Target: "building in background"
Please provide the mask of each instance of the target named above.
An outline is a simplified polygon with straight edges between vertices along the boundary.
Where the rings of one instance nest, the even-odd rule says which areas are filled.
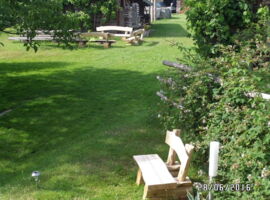
[[[150,0],[118,0],[119,6],[120,8],[117,13],[117,18],[116,22],[118,26],[126,26],[135,28],[139,28],[143,26],[145,24],[149,24],[150,22],[150,7],[152,4]]]
[[[164,2],[166,6],[171,6],[172,8],[172,12],[175,13],[180,13],[181,11],[184,7],[184,0],[163,0],[163,2]]]

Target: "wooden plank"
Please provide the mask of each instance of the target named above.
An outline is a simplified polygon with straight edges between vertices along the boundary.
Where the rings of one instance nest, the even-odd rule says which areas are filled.
[[[185,147],[186,151],[188,155],[188,158],[185,162],[181,163],[180,172],[179,170],[178,178],[179,182],[184,181],[185,181],[186,177],[188,173],[189,165],[191,160],[191,156],[194,148],[194,146],[189,144],[186,144]]]
[[[134,40],[137,39],[133,36],[134,37],[130,37],[124,40],[130,41],[129,42]]]
[[[144,33],[144,29],[139,29],[137,30],[132,32],[132,35],[140,35]]]
[[[81,33],[80,36],[85,37],[102,37],[104,39],[108,40],[109,38],[115,36],[111,33],[107,33],[97,32],[88,32],[84,33]]]
[[[115,43],[117,41],[115,40],[90,40],[90,42],[106,42]]]
[[[110,48],[112,46],[110,45],[116,42],[115,40],[95,40],[93,41],[89,41],[92,42],[99,43],[103,45],[105,49],[106,48]]]
[[[139,185],[140,185],[144,183],[141,170],[139,168],[137,173],[136,184]]]
[[[147,196],[149,189],[148,185],[145,185],[144,188],[143,199],[146,199],[147,197]]]
[[[113,33],[114,36],[119,37],[130,37],[132,35],[130,34],[125,34],[117,33]]]
[[[54,39],[51,37],[35,37],[31,39],[34,41],[50,41]],[[27,41],[30,39],[26,37],[10,37],[7,39],[11,40],[22,41]]]
[[[123,33],[113,33],[113,36],[122,37],[130,37],[133,30],[133,28],[131,27],[114,26],[99,26],[101,27],[97,27],[96,30],[103,33],[105,32],[116,31],[121,32],[125,32]]]
[[[128,32],[132,32],[133,30],[133,28],[131,27],[113,26],[99,26],[101,27],[97,27],[96,30],[99,31],[119,31]]]
[[[192,186],[192,181],[188,178],[190,177],[186,177],[186,180],[182,181],[179,181],[177,177],[175,177],[175,179],[177,182],[177,187],[186,186]]]
[[[187,196],[187,192],[193,191],[192,190],[192,185],[187,185],[189,186],[180,186],[176,188],[165,190],[159,189],[161,190],[153,189],[149,189],[147,190],[147,194],[144,196],[147,198],[156,198],[173,199],[177,199],[182,198]]]
[[[166,138],[165,142],[175,151],[179,158],[181,163],[181,165],[187,161],[188,157],[184,144],[180,138],[175,135],[175,132],[167,131]]]
[[[169,165],[174,165],[175,163],[176,158],[176,154],[175,150],[171,147],[170,147],[168,156],[166,164],[167,163]],[[176,136],[180,136],[181,130],[177,129],[174,129],[173,131]]]
[[[142,172],[142,174],[145,184],[151,189],[155,188],[156,189],[162,189],[175,188],[177,184],[177,181],[172,177],[163,161],[161,159],[157,154],[152,154],[148,155],[139,155],[133,156],[134,159],[137,163],[139,167]]]

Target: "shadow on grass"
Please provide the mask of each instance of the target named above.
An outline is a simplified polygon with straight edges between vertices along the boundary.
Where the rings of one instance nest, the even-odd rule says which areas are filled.
[[[153,149],[156,143],[160,143],[165,146],[163,142],[164,137],[157,137],[156,132],[158,126],[154,117],[156,110],[156,105],[159,100],[155,95],[155,91],[158,90],[158,84],[155,78],[156,74],[142,74],[134,71],[97,69],[90,66],[86,66],[78,70],[55,72],[51,74],[25,74],[12,77],[2,76],[0,88],[2,106],[19,105],[10,113],[0,118],[0,161],[2,165],[0,169],[1,185],[14,183],[21,184],[31,184],[24,180],[32,171],[37,169],[43,171],[67,164],[78,165],[81,172],[87,176],[94,173],[102,181],[102,177],[112,173],[122,173],[126,175],[129,171],[129,167],[134,166],[131,155],[150,152],[155,153]],[[0,70],[6,72],[6,68],[20,72],[25,68],[29,70],[63,68],[71,63],[37,63],[0,64]],[[53,188],[49,182],[53,180],[54,172],[50,171],[47,175],[47,188],[51,190],[69,190],[71,188],[55,183]],[[20,176],[21,180],[17,181]]]
[[[152,34],[151,32],[151,37],[187,37],[188,33],[180,24],[166,23],[162,24],[160,23],[158,24],[154,24],[152,27],[153,31],[154,30]]]
[[[25,73],[34,71],[36,72],[40,70],[49,70],[53,68],[54,69],[58,68],[58,69],[62,68],[62,69],[71,63],[59,62],[36,62],[22,63],[18,63],[12,62],[14,63],[0,63],[0,74],[1,80],[2,80],[6,79],[5,74],[10,73],[20,73],[25,72]]]
[[[149,41],[144,41],[145,45],[145,46],[149,46],[150,47],[155,46],[159,44],[159,42],[155,41],[147,42]]]

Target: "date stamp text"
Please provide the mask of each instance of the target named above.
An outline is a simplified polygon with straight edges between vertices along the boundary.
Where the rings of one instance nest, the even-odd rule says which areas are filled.
[[[224,192],[228,191],[245,192],[252,191],[253,187],[253,184],[211,184],[201,183],[197,183],[196,185],[198,190],[203,191],[215,191]]]

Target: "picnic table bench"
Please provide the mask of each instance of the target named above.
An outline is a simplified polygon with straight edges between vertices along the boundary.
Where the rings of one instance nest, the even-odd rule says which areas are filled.
[[[53,39],[53,37],[49,36],[38,36],[31,39],[34,41],[52,41]],[[21,41],[29,41],[30,39],[26,37],[22,36],[17,36],[19,37],[11,37],[7,38],[10,40]]]
[[[189,165],[191,159],[191,155],[194,147],[189,144],[184,145],[182,141],[179,136],[181,131],[176,129],[172,131],[167,131],[165,141],[170,147],[168,158],[165,164],[160,157],[156,154],[142,155],[137,155],[133,156],[134,160],[135,160],[139,167],[136,180],[137,186],[145,182],[144,190],[143,199],[157,200],[174,199],[187,199],[187,192],[192,191],[192,183],[187,176]],[[181,164],[176,163],[176,154],[179,159]]]
[[[37,36],[31,39],[33,41],[56,41],[53,36],[47,35],[37,35]],[[87,46],[86,45],[88,41],[88,40],[80,38],[74,38],[73,41],[74,42],[76,43],[81,47]],[[31,40],[30,39],[24,36],[19,36],[17,37],[10,37],[7,39],[12,40],[25,42],[29,42]]]
[[[114,35],[114,36],[121,37],[130,37],[133,30],[133,28],[131,27],[114,26],[113,26],[101,26],[96,28],[96,31],[103,33],[110,33]]]
[[[37,30],[36,32],[36,36],[32,38],[31,39],[32,41],[57,41],[57,38],[55,36],[55,31]],[[76,36],[76,37],[72,39],[72,43],[73,42],[77,43],[80,47],[85,46],[87,44],[88,40],[78,37],[78,32]],[[27,37],[23,35],[21,36],[14,37],[10,37],[7,39],[11,40],[27,42],[31,41],[30,40],[30,38]]]
[[[122,37],[123,40],[131,44],[137,44],[142,41],[143,41],[143,38],[145,30],[143,29],[141,29],[133,31],[133,28],[131,27],[113,26],[101,26],[96,28],[97,31],[103,33],[108,33],[113,35],[111,36]]]

